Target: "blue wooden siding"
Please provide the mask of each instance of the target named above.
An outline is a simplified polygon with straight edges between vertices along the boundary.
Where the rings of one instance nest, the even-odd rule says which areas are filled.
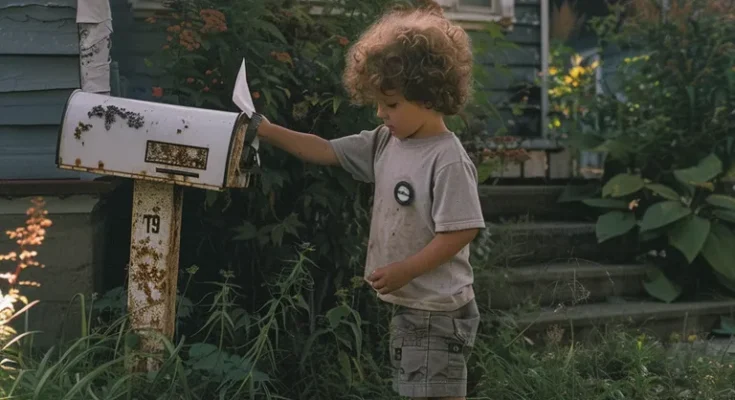
[[[79,64],[79,42],[76,21],[76,0],[0,0],[0,179],[79,179],[80,173],[59,170],[55,165],[55,151],[59,126],[64,105],[70,93],[80,87]]]
[[[505,38],[514,44],[514,48],[501,50],[491,53],[477,56],[477,61],[489,68],[503,66],[509,73],[497,74],[490,77],[487,87],[489,101],[496,107],[497,112],[488,122],[488,130],[490,134],[500,133],[528,137],[540,137],[541,129],[540,90],[536,88],[526,92],[522,89],[535,83],[541,70],[541,17],[540,0],[515,0],[515,16],[517,21],[510,32],[506,34]],[[519,101],[524,95],[529,97],[529,106],[524,109],[522,115],[513,115],[511,103]]]

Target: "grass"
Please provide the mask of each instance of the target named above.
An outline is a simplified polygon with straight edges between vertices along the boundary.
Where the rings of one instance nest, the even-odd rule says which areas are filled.
[[[513,399],[731,399],[735,397],[732,382],[735,377],[732,357],[724,350],[717,354],[706,354],[698,341],[673,344],[620,328],[601,334],[593,341],[564,343],[560,341],[562,330],[557,326],[547,332],[546,339],[542,345],[535,345],[512,336],[512,330],[483,335],[476,349],[473,375],[478,377],[474,398],[500,400]]]
[[[220,281],[210,282],[211,294],[194,303],[185,296],[198,268],[187,268],[188,278],[179,296],[177,330],[174,339],[160,338],[165,350],[162,354],[141,354],[137,333],[130,328],[125,310],[125,293],[122,287],[99,299],[77,295],[73,301],[81,309],[82,336],[42,351],[33,346],[33,332],[9,330],[9,320],[27,318],[27,309],[7,305],[0,317],[4,335],[0,341],[0,398],[49,400],[104,399],[146,400],[161,399],[320,399],[350,400],[371,399],[398,400],[390,386],[390,368],[386,340],[390,310],[356,279],[352,286],[338,288],[334,307],[317,313],[305,296],[315,291],[310,271],[314,266],[308,256],[312,249],[306,247],[268,283],[271,297],[255,310],[245,310],[239,305],[247,303],[240,288],[232,283],[233,273],[222,270]],[[526,399],[638,399],[653,400],[676,399],[735,399],[733,359],[727,351],[705,351],[698,337],[673,337],[664,341],[622,328],[599,330],[604,332],[584,342],[565,340],[564,327],[555,326],[547,330],[542,340],[533,342],[516,326],[491,318],[493,310],[481,310],[485,317],[469,365],[469,399],[517,400]],[[161,367],[155,372],[133,372],[130,366],[141,357],[158,357]],[[37,208],[28,224],[51,226]],[[18,292],[13,294],[19,301],[28,302]]]

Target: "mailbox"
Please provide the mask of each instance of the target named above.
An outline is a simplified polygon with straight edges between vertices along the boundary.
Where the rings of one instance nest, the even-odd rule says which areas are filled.
[[[58,140],[56,162],[59,168],[108,175],[221,191],[226,188],[247,188],[251,176],[257,166],[257,150],[251,146],[256,134],[246,131],[250,120],[245,113],[219,111],[115,97],[76,90],[70,96],[65,107]]]

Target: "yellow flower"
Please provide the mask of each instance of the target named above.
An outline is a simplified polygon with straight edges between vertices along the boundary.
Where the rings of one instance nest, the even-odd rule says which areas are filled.
[[[569,84],[571,84],[573,80],[573,78],[569,76],[566,76],[564,79],[564,83]]]
[[[555,67],[550,67],[549,70],[549,75],[553,76],[558,73],[558,69]],[[735,71],[735,66],[734,69]]]
[[[572,68],[569,74],[570,74],[570,76],[576,79],[577,78],[585,72],[583,67],[578,66],[574,66],[576,67]]]

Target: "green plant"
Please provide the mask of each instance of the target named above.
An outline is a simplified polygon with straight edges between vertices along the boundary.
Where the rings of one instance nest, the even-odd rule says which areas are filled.
[[[40,247],[45,239],[46,229],[52,225],[52,221],[47,216],[48,212],[45,208],[45,201],[41,198],[33,198],[31,207],[26,210],[27,219],[24,226],[6,232],[7,236],[18,245],[17,251],[12,251],[6,254],[0,254],[0,262],[11,262],[15,265],[7,272],[0,274],[0,279],[6,281],[7,285],[0,293],[0,346],[9,346],[18,341],[29,333],[18,336],[18,332],[10,323],[35,305],[39,301],[29,301],[27,297],[21,294],[20,287],[25,286],[40,286],[39,282],[23,281],[20,276],[25,269],[34,267],[39,268],[44,267],[36,258],[38,253],[36,249]],[[20,309],[16,309],[16,305],[20,301],[24,306]]]
[[[732,23],[733,5],[722,1],[689,0],[673,2],[669,10],[661,10],[655,1],[637,0],[627,5],[612,6],[610,16],[593,20],[593,25],[600,36],[602,47],[614,46],[627,54],[614,73],[606,73],[605,93],[594,92],[594,81],[583,82],[578,89],[558,86],[552,88],[552,99],[558,99],[557,107],[573,105],[556,126],[569,138],[568,143],[578,150],[604,153],[606,158],[600,189],[583,203],[603,210],[597,222],[597,235],[600,242],[623,236],[638,238],[640,254],[651,252],[662,270],[645,284],[649,294],[666,301],[672,301],[684,293],[698,291],[713,278],[706,268],[686,268],[689,264],[708,265],[714,270],[714,279],[726,287],[732,287],[734,260],[727,251],[726,243],[734,237],[731,215],[735,201],[725,190],[735,174],[735,117],[735,28]],[[564,195],[568,200],[576,197],[571,191]]]

